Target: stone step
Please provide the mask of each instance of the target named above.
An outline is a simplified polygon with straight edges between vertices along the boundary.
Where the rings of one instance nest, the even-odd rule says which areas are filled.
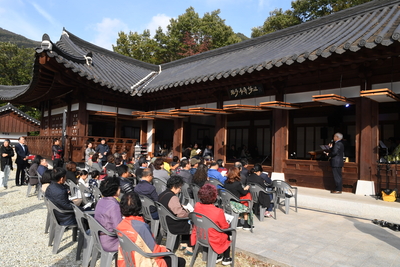
[[[396,223],[400,223],[400,202],[386,202],[382,200],[378,200],[373,196],[366,196],[343,192],[342,194],[331,194],[330,191],[318,189],[302,187],[298,187],[298,207],[314,210],[362,218],[370,220],[375,219]],[[289,205],[294,206],[294,202],[292,199]],[[291,206],[291,212],[293,209]]]

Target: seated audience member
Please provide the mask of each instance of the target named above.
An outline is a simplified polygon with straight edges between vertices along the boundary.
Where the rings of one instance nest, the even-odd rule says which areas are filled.
[[[107,231],[113,232],[114,230],[122,220],[122,217],[118,200],[120,193],[120,182],[118,177],[108,177],[102,181],[99,188],[103,196],[98,202],[95,208],[95,213],[94,217]],[[118,238],[106,235],[100,235],[100,241],[104,250],[109,252],[113,252],[118,250],[119,243]]]
[[[213,158],[214,157],[212,149],[212,145],[207,145],[205,149],[204,150],[203,154],[203,158],[208,159],[208,160]]]
[[[129,163],[128,160],[128,156],[126,152],[122,152],[120,156],[121,160],[123,165],[127,165]]]
[[[176,173],[176,171],[180,165],[180,161],[178,157],[176,156],[174,156],[170,165],[171,174],[172,173]]]
[[[138,163],[138,168],[136,168],[135,174],[137,181],[140,181],[142,177],[142,173],[144,169],[148,167],[148,163],[147,159],[143,156],[139,158]]]
[[[178,171],[176,175],[178,175],[182,177],[185,183],[186,182],[188,184],[192,183],[192,180],[193,176],[190,172],[191,165],[190,165],[188,160],[187,159],[183,159],[185,160],[182,160],[180,166],[181,164],[181,169]]]
[[[77,164],[74,162],[71,161],[66,164],[67,175],[66,173],[66,176],[68,180],[70,180],[76,184],[78,183],[77,174],[77,168],[76,170]]]
[[[129,171],[128,167],[126,165],[122,165],[118,167],[117,168],[117,172],[120,179],[120,183],[121,193],[125,194],[126,193],[133,191],[134,189],[132,181],[128,178],[130,174]]]
[[[216,162],[212,162],[208,171],[208,177],[211,178],[215,179],[219,181],[220,181],[223,185],[227,177],[222,176],[220,172],[218,172],[218,167],[219,167],[217,163]]]
[[[37,172],[42,176],[45,171],[48,170],[48,164],[46,159],[44,158],[42,158],[40,162],[40,164],[37,169]]]
[[[218,172],[219,172],[224,176],[226,176],[228,170],[225,167],[224,161],[222,159],[218,159],[216,162],[218,165],[218,170],[217,168]],[[223,171],[224,173],[224,174],[222,173]]]
[[[117,171],[116,170],[115,158],[114,155],[108,155],[107,158],[107,162],[104,166],[103,168],[105,169],[105,173],[107,173],[107,175],[107,176],[111,176],[115,174],[116,174]],[[112,175],[108,174],[109,173],[113,174]]]
[[[63,168],[57,167],[52,171],[52,179],[51,183],[48,187],[45,192],[45,197],[51,201],[54,205],[63,210],[73,210],[72,204],[68,197],[68,187],[64,184],[66,180],[66,172]],[[62,225],[66,225],[77,224],[74,213],[69,213],[63,214],[56,211],[55,215],[58,221]]]
[[[165,171],[166,170],[169,176],[171,175],[171,169],[169,163],[165,161],[163,161],[163,166]]]
[[[249,192],[249,185],[243,188],[241,182],[239,170],[235,167],[232,167],[228,172],[227,178],[225,182],[225,189],[230,191],[234,195],[238,198],[244,197],[247,199],[251,199],[251,196]],[[243,230],[251,230],[250,224],[248,220],[253,219],[249,215],[248,209],[247,205],[235,201],[231,201],[231,205],[237,210],[242,211],[239,216],[239,220],[237,228],[243,228]],[[243,217],[245,221],[244,224],[241,223],[242,213],[244,214]]]
[[[178,195],[181,190],[183,183],[182,177],[178,176],[172,176],[167,182],[167,189],[158,196],[158,202],[159,202],[178,218],[187,218],[189,213],[188,211],[183,208],[179,200]],[[171,220],[170,218],[166,218],[170,233],[178,235],[182,235],[182,241],[185,242],[190,243],[189,237],[190,231],[190,225],[187,220],[177,221]],[[185,253],[188,255],[192,255],[192,247],[188,246]]]
[[[201,162],[198,166],[196,173],[193,176],[192,183],[196,184],[200,187],[201,187],[205,184],[208,179],[208,169],[206,165],[202,163]]]
[[[115,159],[115,164],[116,168],[122,165],[123,165],[122,160],[122,158],[120,157],[116,158]]]
[[[192,149],[190,154],[190,158],[199,158],[201,153],[201,150],[199,148],[197,143],[195,143]]]
[[[86,187],[89,187],[88,172],[85,170],[81,170],[78,175],[79,176],[78,183],[82,184]]]
[[[164,168],[164,163],[162,159],[161,158],[157,158],[154,162],[153,164],[154,166],[153,176],[165,182],[166,183],[169,178],[170,177],[168,173]]]
[[[140,215],[141,207],[141,201],[135,192],[129,192],[122,197],[120,204],[120,209],[124,218],[116,228],[118,230],[122,232],[138,246],[144,251],[150,253],[154,253],[167,252],[168,250],[165,246],[159,245],[156,243],[148,225]],[[169,267],[171,266],[171,262],[170,257],[146,258],[137,253],[133,252],[131,254],[134,266],[146,266]],[[123,267],[127,266],[124,260],[121,248],[119,248],[118,258],[117,261],[118,267]],[[185,259],[178,257],[178,267],[184,267],[186,263]]]
[[[96,170],[100,173],[104,172],[103,171],[99,163],[99,155],[100,154],[97,153],[93,154],[93,155],[91,159],[92,163],[90,168],[89,171],[91,172],[95,170]]]
[[[218,226],[222,229],[226,229],[230,227],[229,223],[227,222],[224,214],[224,210],[215,206],[214,204],[217,198],[217,191],[214,185],[209,184],[205,184],[199,191],[198,195],[201,202],[197,202],[194,208],[194,212],[196,212],[206,216]],[[219,254],[217,258],[217,262],[222,261],[222,265],[228,265],[232,263],[232,259],[230,256],[230,243],[228,234],[219,232],[214,229],[208,229],[209,238],[209,242],[212,248],[215,252]],[[196,243],[196,229],[194,228],[191,235],[191,243],[194,244]]]
[[[54,170],[47,170],[43,173],[41,181],[42,185],[42,188],[43,192],[46,192],[47,189],[51,183],[52,179],[52,171]]]
[[[241,162],[240,161],[236,161],[234,164],[234,167],[238,168],[240,172],[241,182],[243,186],[246,186],[247,184],[247,176],[244,176],[246,175],[242,173],[243,166]]]
[[[265,181],[261,176],[263,170],[261,165],[259,164],[255,164],[253,169],[250,171],[251,175],[247,178],[247,182],[248,184],[252,183],[257,184],[263,188],[264,189],[266,189],[267,185]],[[272,210],[270,206],[271,195],[268,195],[264,193],[260,193],[258,199],[258,205],[259,203],[262,207],[266,207],[268,208],[265,213],[263,217],[272,217],[272,216],[269,211]]]
[[[161,148],[161,152],[160,156],[164,157],[168,155],[169,151],[166,143],[164,143],[162,149]]]
[[[198,165],[201,161],[199,159],[195,158],[191,158],[189,161],[190,165],[191,165],[190,172],[193,176],[197,170]]]
[[[143,170],[142,175],[142,180],[138,183],[134,189],[135,192],[140,195],[143,195],[149,198],[154,201],[158,201],[158,195],[156,191],[156,188],[151,184],[153,179],[153,173],[151,169],[147,168]],[[156,207],[152,206],[151,205],[150,210],[153,219],[158,220],[159,218],[158,213]]]
[[[91,178],[89,180],[89,187],[92,191],[93,189],[93,187],[97,187],[98,189],[99,185],[99,181],[100,173],[98,170],[93,170],[93,171],[89,173],[89,174]]]
[[[190,158],[192,147],[190,144],[182,153],[182,157],[185,157],[186,159],[190,159]]]
[[[40,163],[43,158],[39,155],[36,155],[28,171],[28,174],[31,176],[37,176],[36,172]]]
[[[242,158],[240,161],[242,165],[242,168],[241,173],[246,177],[250,176],[249,175],[249,172],[247,168],[248,166],[248,160],[246,158]]]

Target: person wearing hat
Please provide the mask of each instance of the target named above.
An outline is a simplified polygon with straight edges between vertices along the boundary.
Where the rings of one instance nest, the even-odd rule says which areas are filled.
[[[197,169],[198,165],[200,162],[200,160],[195,158],[191,158],[190,161],[191,168],[190,171],[191,174],[194,175]]]
[[[100,161],[99,160],[99,165],[104,166],[107,162],[107,155],[110,151],[110,149],[108,145],[106,144],[106,140],[105,138],[101,138],[101,143],[97,146],[95,150],[99,155]]]
[[[7,184],[9,177],[10,171],[13,170],[12,163],[12,158],[14,155],[14,151],[11,146],[10,144],[10,140],[6,138],[3,144],[0,148],[0,156],[1,162],[0,161],[1,166],[0,177],[1,184],[0,182],[0,187],[4,187],[6,189],[8,188]]]

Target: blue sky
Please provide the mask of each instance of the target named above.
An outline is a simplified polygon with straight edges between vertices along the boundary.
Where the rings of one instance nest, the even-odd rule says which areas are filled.
[[[188,0],[184,1],[172,0],[167,1],[161,0],[146,1],[124,0],[105,1],[101,0],[68,0],[64,1],[58,0],[38,0],[34,1],[24,0],[0,0],[0,27],[24,36],[33,40],[40,41],[43,34],[47,32],[53,42],[57,41],[61,35],[63,27],[82,39],[111,50],[118,36],[119,31],[127,32],[132,31],[142,32],[146,29],[150,29],[153,34],[158,25],[165,29],[169,22],[170,18],[175,18],[184,13],[188,7],[193,6],[196,12],[202,17],[205,12],[210,12],[217,9],[221,10],[220,17],[225,20],[226,24],[232,27],[235,32],[240,32],[250,37],[252,27],[261,26],[272,10],[279,8],[286,10],[290,8],[291,0]]]

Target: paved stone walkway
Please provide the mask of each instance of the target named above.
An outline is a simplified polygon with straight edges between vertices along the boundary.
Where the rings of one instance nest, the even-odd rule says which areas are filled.
[[[268,259],[277,262],[277,265],[283,266],[287,265],[300,267],[323,266],[400,266],[400,232],[395,232],[387,228],[383,228],[374,224],[370,220],[299,208],[297,214],[292,206],[288,215],[281,210],[277,210],[277,220],[267,218],[261,223],[256,217],[254,233],[238,230],[238,237],[237,248]],[[399,212],[399,208],[393,208],[393,212]],[[351,198],[351,194],[343,198]],[[302,194],[301,187],[298,194]],[[400,203],[390,203],[396,204],[400,207]],[[340,194],[335,196],[340,198]],[[328,193],[327,198],[331,197]]]

